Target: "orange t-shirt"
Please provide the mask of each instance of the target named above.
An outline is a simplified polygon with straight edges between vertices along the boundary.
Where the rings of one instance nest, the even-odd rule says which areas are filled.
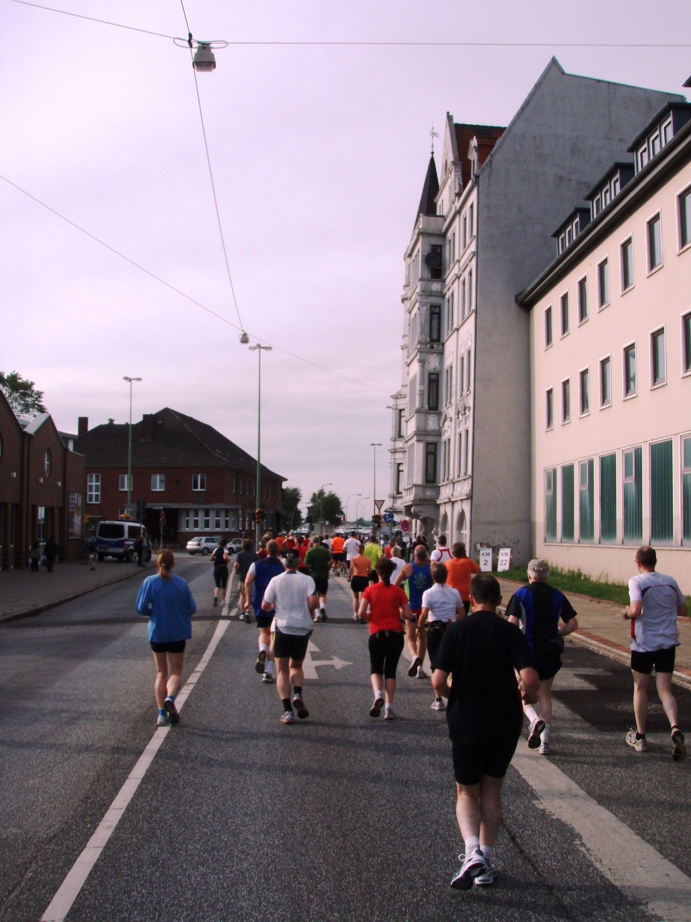
[[[285,538],[282,536],[278,536],[276,539],[277,543],[279,544],[279,548],[282,550],[285,542]]]
[[[332,540],[331,545],[331,550],[332,554],[341,554],[343,551],[344,543],[344,539],[338,536],[334,536]]]
[[[350,560],[353,570],[353,575],[359,577],[367,577],[371,569],[371,562],[369,558],[361,554],[360,554]]]
[[[463,601],[469,601],[469,596],[470,584],[473,574],[480,572],[480,567],[476,562],[466,556],[465,558],[454,558],[450,561],[446,562],[447,574],[447,584],[458,591]]]

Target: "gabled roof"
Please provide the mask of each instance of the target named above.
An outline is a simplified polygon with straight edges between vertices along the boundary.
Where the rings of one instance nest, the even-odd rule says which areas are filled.
[[[170,408],[165,408],[154,414],[148,414],[132,426],[132,467],[221,466],[228,466],[250,473],[256,473],[256,460],[211,426]],[[90,430],[76,439],[74,448],[85,456],[87,465],[104,466],[123,466],[127,464],[129,432],[128,424],[107,423]],[[262,465],[262,474],[282,480],[286,479]]]
[[[632,153],[635,152],[637,147],[656,126],[668,113],[673,112],[683,113],[682,118],[680,120],[681,124],[675,125],[675,131],[682,127],[691,117],[691,103],[684,101],[669,101],[649,120],[632,141],[627,150]]]
[[[473,138],[477,138],[478,160],[479,158],[478,168],[482,166],[504,131],[505,127],[456,123],[454,127],[461,168],[463,187],[465,188],[472,178],[472,166],[468,157],[469,148]]]
[[[416,216],[416,222],[420,215],[426,215],[433,216],[437,214],[436,201],[436,197],[439,191],[439,184],[434,154],[432,154],[428,167],[419,206]]]
[[[32,435],[36,433],[41,427],[45,423],[50,419],[50,413],[41,413],[29,420],[24,429],[27,434]]]

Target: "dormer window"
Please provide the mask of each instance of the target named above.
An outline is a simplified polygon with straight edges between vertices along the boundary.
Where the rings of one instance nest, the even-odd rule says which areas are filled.
[[[672,122],[671,118],[664,123],[661,129],[662,141],[662,146],[665,146],[672,139],[673,133],[672,126]]]
[[[639,171],[644,168],[648,161],[648,148],[646,143],[639,149],[638,154],[638,167]]]
[[[594,217],[598,215],[602,209],[602,197],[598,194],[595,198],[593,204],[593,211]]]
[[[619,193],[620,189],[620,181],[618,175],[613,178],[611,186],[612,190],[612,198],[616,197]]]
[[[611,200],[611,194],[609,186],[608,186],[603,189],[602,196],[602,205],[603,209],[607,207]]]
[[[558,254],[564,251],[566,245],[565,238],[565,233],[561,233],[558,239]]]

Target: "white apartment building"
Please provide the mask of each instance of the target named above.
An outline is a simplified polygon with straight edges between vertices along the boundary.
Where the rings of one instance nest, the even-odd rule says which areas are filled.
[[[669,101],[684,101],[681,96],[566,74],[553,58],[507,128],[458,124],[447,115],[439,182],[434,159],[430,162],[411,239],[405,253],[403,368],[401,388],[393,397],[390,510],[413,519],[413,530],[446,535],[449,541],[464,540],[473,551],[480,547],[512,547],[514,563],[525,562],[532,555],[529,312],[516,303],[515,292],[525,288],[554,257],[550,236],[555,226],[591,189],[593,164],[601,174],[620,155],[640,125]]]
[[[628,148],[631,160],[614,164],[588,193],[589,212],[573,213],[557,230],[557,258],[519,298],[531,315],[533,499],[532,512],[535,552],[555,564],[623,582],[634,573],[634,548],[650,543],[658,550],[659,568],[689,588],[691,566],[691,104],[673,103],[664,106],[638,133]]]

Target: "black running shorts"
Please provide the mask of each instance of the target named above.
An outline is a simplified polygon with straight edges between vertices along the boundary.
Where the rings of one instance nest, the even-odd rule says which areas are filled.
[[[306,654],[311,631],[304,635],[299,635],[284,633],[277,629],[274,636],[273,654],[275,658],[289,658],[295,662],[301,662],[304,658]]]
[[[315,576],[313,578],[315,585],[315,590],[316,594],[322,596],[326,596],[328,589],[328,577]]]
[[[656,674],[665,673],[669,674],[674,672],[676,646],[651,652],[643,652],[631,651],[631,669],[642,674],[651,675],[654,667]]]
[[[466,744],[453,742],[453,758],[454,776],[457,783],[466,786],[479,784],[484,774],[499,780],[505,776],[517,745],[519,737],[514,736],[504,739],[491,737],[483,744]]]
[[[556,647],[552,649],[534,651],[534,665],[540,679],[542,681],[550,679],[557,675],[562,665],[560,652]]]
[[[367,577],[357,576],[353,576],[351,579],[351,588],[353,592],[357,592],[359,593],[364,592],[365,589],[368,588],[369,582]]]
[[[382,675],[386,679],[396,679],[397,666],[404,646],[404,631],[382,631],[369,635],[369,647],[371,674]]]
[[[227,566],[215,566],[213,570],[214,582],[216,587],[219,588],[225,589],[227,585],[229,573]]]
[[[150,645],[153,652],[158,653],[169,653],[178,654],[184,652],[186,645],[185,639],[180,641],[170,642],[150,642]]]
[[[427,634],[427,650],[430,658],[430,662],[432,670],[437,669],[436,660],[436,656],[439,650],[444,632],[451,622],[431,622],[430,625],[431,628]],[[432,625],[439,625],[433,628]]]
[[[260,610],[259,614],[255,615],[257,626],[260,629],[269,629],[274,617],[273,613],[267,613],[261,610]]]

